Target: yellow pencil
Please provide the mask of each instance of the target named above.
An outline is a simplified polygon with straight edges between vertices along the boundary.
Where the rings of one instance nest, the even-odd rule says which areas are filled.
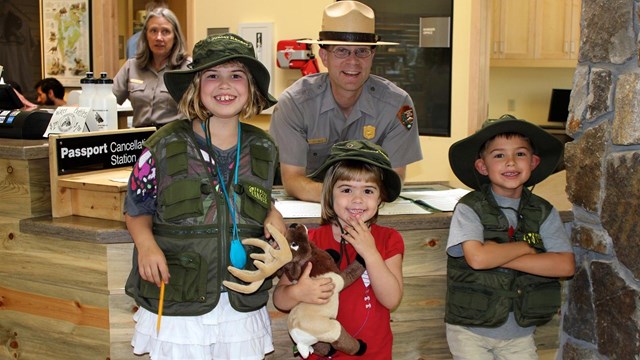
[[[157,317],[157,333],[159,333],[161,325],[161,320],[163,309],[164,296],[165,288],[165,284],[163,280],[161,283],[159,302]]]

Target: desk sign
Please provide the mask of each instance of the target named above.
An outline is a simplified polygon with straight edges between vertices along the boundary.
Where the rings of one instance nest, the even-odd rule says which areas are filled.
[[[134,164],[143,149],[143,142],[154,133],[155,129],[147,128],[147,130],[130,132],[125,130],[91,133],[81,136],[60,137],[55,139],[58,175],[130,166]]]
[[[88,118],[92,116],[92,110],[88,107],[65,107],[57,107],[52,116],[48,126],[43,136],[45,138],[49,136],[49,134],[62,133],[74,133],[83,132],[86,128]]]

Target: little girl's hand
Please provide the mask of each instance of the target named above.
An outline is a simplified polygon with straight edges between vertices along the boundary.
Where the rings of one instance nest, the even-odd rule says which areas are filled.
[[[323,304],[327,303],[332,295],[335,286],[331,280],[331,279],[323,277],[311,278],[310,275],[312,264],[308,263],[300,277],[296,285],[299,296],[299,301],[306,303],[319,304]]]
[[[343,227],[346,233],[342,237],[353,246],[357,253],[361,255],[366,261],[366,254],[370,252],[377,252],[377,249],[375,245],[375,241],[371,233],[369,226],[364,222],[362,218],[350,217],[347,221],[348,226]]]

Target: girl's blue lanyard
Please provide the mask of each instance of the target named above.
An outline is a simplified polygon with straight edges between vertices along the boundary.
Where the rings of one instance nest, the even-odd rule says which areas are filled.
[[[211,157],[215,159],[215,164],[219,182],[232,218],[233,228],[230,252],[230,259],[233,266],[239,269],[243,269],[246,263],[246,253],[239,237],[237,215],[235,204],[237,204],[237,195],[234,190],[233,197],[233,202],[230,201],[226,185],[219,167],[218,162],[213,153],[213,147],[209,130],[209,119],[207,119],[206,124],[202,121],[201,125],[202,129],[205,134],[208,147],[211,152]],[[238,121],[238,133],[237,142],[236,161],[234,167],[234,178],[233,183],[235,188],[238,182],[238,170],[240,166],[241,138],[241,123]]]

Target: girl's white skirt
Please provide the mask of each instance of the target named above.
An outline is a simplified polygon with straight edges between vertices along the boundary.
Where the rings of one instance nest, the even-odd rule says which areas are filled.
[[[270,320],[266,306],[256,311],[245,313],[239,312],[232,308],[229,302],[227,293],[222,293],[218,305],[210,312],[200,316],[162,316],[160,332],[156,333],[157,318],[156,314],[140,307],[133,318],[136,322],[135,331],[132,341],[133,352],[138,355],[149,353],[151,360],[211,360],[216,359],[251,360],[259,360],[264,358],[265,354],[273,351],[272,336]]]

